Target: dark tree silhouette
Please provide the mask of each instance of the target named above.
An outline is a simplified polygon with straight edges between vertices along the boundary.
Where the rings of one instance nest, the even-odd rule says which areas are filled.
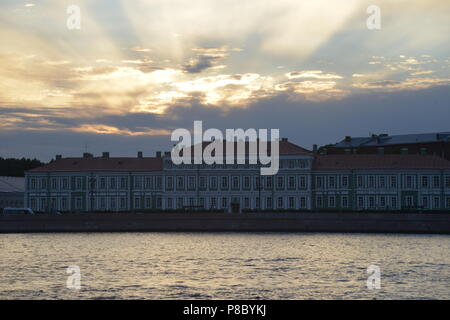
[[[25,171],[44,165],[45,164],[36,159],[24,159],[26,158],[18,159],[11,158],[5,159],[0,156],[0,176],[6,176],[23,177]]]

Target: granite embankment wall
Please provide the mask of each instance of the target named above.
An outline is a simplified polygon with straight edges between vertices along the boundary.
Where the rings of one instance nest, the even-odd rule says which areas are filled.
[[[175,213],[131,213],[105,214],[98,213],[94,214],[36,215],[0,215],[0,233],[51,232],[189,232],[193,231],[198,232],[340,232],[385,233],[421,233],[450,234],[450,213],[444,214],[409,213],[263,213],[235,214]]]

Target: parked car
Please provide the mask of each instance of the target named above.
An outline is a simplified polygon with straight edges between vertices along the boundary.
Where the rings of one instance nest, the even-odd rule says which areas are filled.
[[[2,214],[35,214],[32,209],[28,208],[5,208],[2,210]]]

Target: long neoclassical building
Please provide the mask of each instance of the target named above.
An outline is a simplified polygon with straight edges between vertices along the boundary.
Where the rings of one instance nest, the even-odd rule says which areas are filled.
[[[156,157],[144,157],[141,151],[135,157],[111,157],[107,151],[97,158],[87,153],[79,158],[63,158],[57,155],[56,160],[42,167],[26,172],[26,184],[25,203],[35,211],[86,212],[103,211],[107,212],[195,210],[206,210],[232,212],[240,212],[253,210],[294,211],[323,211],[419,210],[450,211],[450,162],[435,155],[415,154],[387,155],[383,154],[361,155],[356,154],[334,155],[318,155],[292,143],[284,138],[279,142],[280,168],[275,176],[261,176],[259,164],[221,165],[192,164],[174,165],[171,160],[170,153],[157,152]]]

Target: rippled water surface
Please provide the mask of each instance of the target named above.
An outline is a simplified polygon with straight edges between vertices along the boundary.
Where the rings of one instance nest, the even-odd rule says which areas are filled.
[[[450,236],[428,235],[401,235],[262,233],[100,233],[92,234],[0,234],[0,299],[222,299],[450,299]],[[368,276],[367,269],[371,265],[378,265],[381,271],[381,290],[368,290],[366,285]],[[81,273],[81,290],[67,289],[67,266],[79,265]]]

